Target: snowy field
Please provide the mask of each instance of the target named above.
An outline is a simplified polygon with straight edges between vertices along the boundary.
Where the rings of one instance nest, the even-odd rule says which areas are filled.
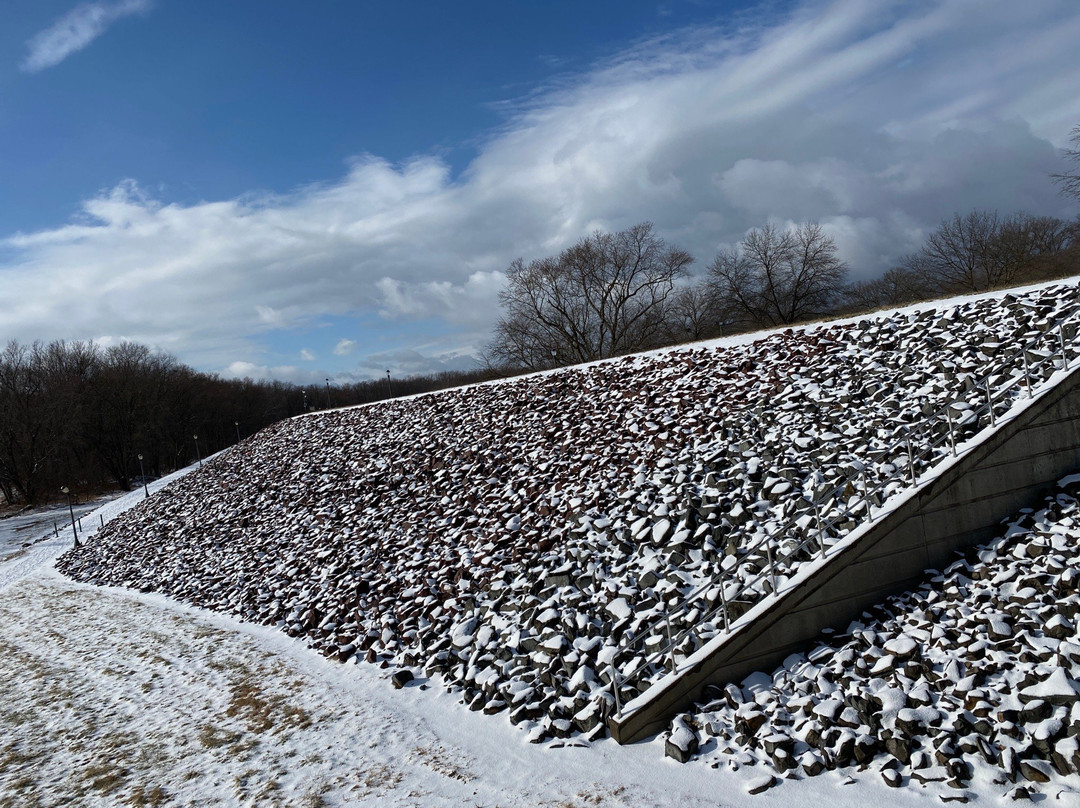
[[[164,806],[168,805],[317,806],[321,805],[466,806],[802,806],[829,800],[837,808],[881,801],[900,806],[941,804],[934,788],[891,790],[874,778],[851,779],[843,772],[830,772],[751,797],[746,790],[762,775],[759,767],[713,768],[704,760],[681,765],[663,757],[662,740],[621,748],[611,741],[570,740],[561,746],[528,744],[524,733],[505,722],[471,712],[435,685],[422,693],[423,679],[395,691],[387,671],[372,665],[337,664],[278,632],[152,595],[77,584],[58,574],[51,563],[71,542],[64,533],[0,563],[0,806]],[[143,498],[137,491],[102,508],[106,521]],[[1005,790],[987,783],[979,800],[992,805]],[[16,523],[0,520],[0,546],[10,544]],[[44,514],[41,525],[51,534],[51,514]],[[95,512],[83,524],[99,522]]]

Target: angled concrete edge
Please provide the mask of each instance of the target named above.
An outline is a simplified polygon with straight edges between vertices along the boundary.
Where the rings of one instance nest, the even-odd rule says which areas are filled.
[[[988,540],[1001,533],[1001,521],[1043,496],[1062,477],[1080,466],[1080,373],[1080,366],[1058,376],[1058,382],[1010,411],[995,427],[983,430],[960,453],[921,479],[919,488],[902,496],[898,505],[875,522],[861,526],[833,550],[825,564],[809,566],[780,597],[757,605],[741,625],[698,650],[676,673],[659,681],[608,721],[612,737],[624,745],[663,730],[673,715],[699,700],[706,685],[740,680],[753,671],[775,668],[787,655],[803,649],[827,627],[844,628],[866,609],[891,595],[911,589],[928,568],[942,568],[955,559],[954,551]]]

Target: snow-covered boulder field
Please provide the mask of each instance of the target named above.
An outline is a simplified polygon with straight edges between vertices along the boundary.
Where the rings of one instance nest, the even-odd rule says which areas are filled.
[[[774,784],[782,777],[815,776],[837,768],[855,776],[880,776],[891,786],[929,787],[958,800],[976,780],[988,785],[978,793],[1010,793],[1014,798],[1057,797],[1064,804],[1080,804],[1080,546],[1080,476],[1072,476],[1035,512],[1027,508],[1011,521],[1000,539],[973,551],[940,574],[930,573],[920,589],[885,603],[809,653],[792,656],[773,674],[753,674],[740,685],[710,686],[707,702],[675,719],[668,734],[669,753],[683,760],[697,757],[724,766],[758,765]]]
[[[612,707],[611,662],[636,670],[624,698],[663,675],[656,665],[636,665],[621,648],[652,619],[722,573],[726,581],[753,579],[772,549],[748,547],[800,514],[799,532],[814,531],[817,517],[851,528],[867,515],[859,487],[845,484],[815,510],[809,503],[859,469],[863,487],[893,478],[884,496],[904,486],[909,460],[901,438],[909,427],[951,403],[960,440],[981,427],[963,414],[985,401],[986,390],[974,381],[988,372],[995,388],[1025,372],[1015,347],[1036,338],[1036,351],[1048,355],[1065,336],[1052,325],[1080,303],[1074,283],[775,333],[750,341],[687,348],[285,421],[266,429],[109,523],[92,542],[59,558],[59,569],[81,581],[138,588],[275,626],[337,659],[365,658],[437,677],[473,709],[505,714],[538,741],[575,732],[603,733],[603,717]],[[949,450],[914,446],[912,462],[923,469]],[[765,586],[743,593],[742,611],[769,591]],[[709,636],[699,631],[679,649],[684,655]],[[801,559],[796,553],[780,565],[781,580]]]

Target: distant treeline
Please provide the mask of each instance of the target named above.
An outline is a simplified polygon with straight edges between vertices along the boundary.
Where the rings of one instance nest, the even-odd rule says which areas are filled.
[[[961,293],[975,293],[1074,274],[1080,271],[1080,221],[1017,213],[1004,216],[995,211],[974,211],[942,221],[921,247],[876,279],[849,284],[847,265],[839,259],[836,243],[817,222],[781,227],[769,224],[750,230],[741,242],[719,252],[701,275],[690,274],[693,256],[658,237],[647,222],[617,233],[594,233],[555,256],[512,263],[507,271],[508,283],[500,296],[503,312],[486,352],[490,364],[533,369],[595,360],[670,344],[884,308]]]
[[[103,349],[89,342],[8,343],[0,357],[0,504],[37,504],[57,498],[63,485],[80,494],[119,487],[129,489],[143,476],[158,477],[224,448],[274,422],[305,411],[360,404],[387,398],[392,393],[385,378],[348,385],[297,385],[274,381],[230,380],[193,370],[172,357],[131,342]],[[486,369],[392,380],[393,396],[403,396],[494,378],[501,373]]]

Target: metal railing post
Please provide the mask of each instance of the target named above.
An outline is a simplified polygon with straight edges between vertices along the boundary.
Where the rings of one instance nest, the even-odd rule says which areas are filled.
[[[916,486],[916,475],[914,465],[914,456],[910,436],[906,437],[906,442],[909,464],[909,471],[912,485]]]
[[[987,404],[991,426],[996,426],[996,418],[993,406],[993,399],[991,391],[989,377],[984,380],[984,386],[987,398]]]
[[[1064,333],[1064,329],[1063,322],[1059,322],[1058,326],[1058,334],[1062,357],[1063,365],[1063,369],[1067,370],[1069,366],[1068,361]]]
[[[622,710],[621,703],[619,677],[618,671],[612,662],[611,664],[612,687],[616,708],[616,715],[620,715]]]
[[[824,532],[824,524],[821,514],[820,505],[815,499],[813,502],[816,516],[820,549],[821,557],[824,559],[826,555],[826,550]]]
[[[867,466],[864,464],[859,473],[862,490],[863,500],[866,506],[867,517],[869,522],[873,522],[872,503],[870,499],[869,486],[866,470]]]
[[[1025,382],[1027,390],[1028,398],[1032,398],[1032,388],[1030,376],[1030,370],[1026,345],[1022,350],[1025,378]]]
[[[670,614],[668,614],[665,621],[667,639],[668,643],[669,659],[671,667],[672,673],[674,673],[676,668],[674,643],[672,641],[670,621]]]
[[[775,564],[773,556],[772,545],[771,541],[766,541],[766,545],[770,576],[772,591],[774,595],[777,593]]]
[[[947,405],[945,409],[949,433],[949,439],[951,452],[954,457],[956,456],[956,446],[953,423],[951,412],[951,405]]]
[[[730,631],[730,624],[727,603],[724,581],[721,578],[720,585],[720,594],[725,633]]]

